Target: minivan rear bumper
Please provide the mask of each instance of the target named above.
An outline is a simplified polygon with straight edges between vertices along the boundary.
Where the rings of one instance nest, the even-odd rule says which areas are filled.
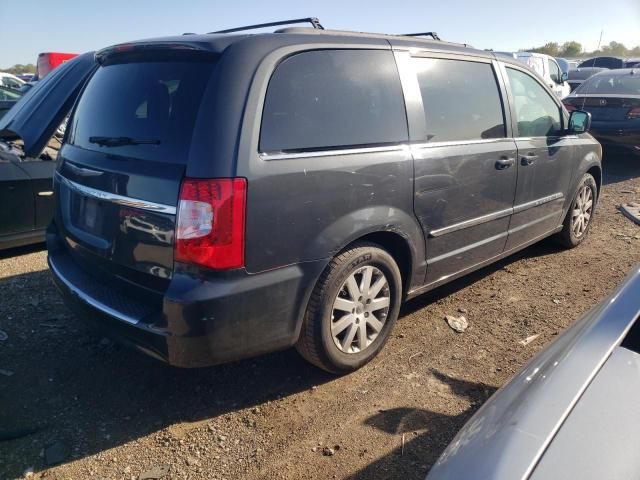
[[[110,337],[176,367],[202,367],[249,357],[290,347],[297,340],[304,312],[311,289],[324,267],[324,262],[307,262],[257,274],[249,274],[240,270],[204,277],[201,269],[178,265],[161,304],[154,307],[101,284],[79,266],[55,234],[47,233],[48,259],[54,282],[69,308],[81,319],[96,326]]]

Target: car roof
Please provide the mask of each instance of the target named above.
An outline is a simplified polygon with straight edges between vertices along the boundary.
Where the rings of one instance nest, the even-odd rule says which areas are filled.
[[[96,55],[100,55],[110,50],[121,48],[125,45],[154,44],[172,44],[181,45],[194,49],[220,54],[231,45],[242,42],[261,42],[268,39],[276,46],[279,38],[283,46],[294,43],[303,44],[316,44],[320,42],[328,42],[345,46],[368,44],[386,46],[393,42],[398,48],[413,47],[440,51],[444,50],[453,53],[469,54],[494,59],[495,55],[491,52],[479,50],[464,44],[424,38],[413,36],[321,29],[299,27],[282,29],[269,33],[257,33],[253,34],[239,33],[185,34],[137,40],[111,46],[101,50]]]

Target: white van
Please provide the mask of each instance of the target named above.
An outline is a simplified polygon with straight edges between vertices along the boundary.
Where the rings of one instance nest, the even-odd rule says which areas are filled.
[[[545,54],[528,52],[495,52],[495,53],[512,57],[525,64],[541,76],[545,82],[556,95],[560,100],[570,94],[571,89],[567,81],[567,74],[562,72],[555,58]]]

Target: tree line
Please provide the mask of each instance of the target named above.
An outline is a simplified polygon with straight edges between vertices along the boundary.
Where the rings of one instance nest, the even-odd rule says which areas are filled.
[[[9,73],[16,75],[18,74],[31,73],[36,73],[36,66],[33,64],[27,64],[25,65],[21,64],[17,64],[9,68],[4,69],[0,69],[1,71]]]
[[[626,57],[640,57],[640,45],[633,48],[628,48],[623,44],[612,40],[608,45],[601,46],[600,48],[590,52],[586,51],[580,43],[575,41],[571,41],[561,44],[554,42],[549,42],[542,46],[524,50],[530,52],[542,53],[556,57],[590,57],[603,56]]]

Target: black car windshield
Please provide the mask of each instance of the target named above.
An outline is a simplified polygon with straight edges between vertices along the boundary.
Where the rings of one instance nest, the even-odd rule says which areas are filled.
[[[172,61],[140,61],[108,64],[99,68],[88,83],[77,106],[71,125],[69,143],[85,149],[147,160],[186,164],[192,132],[204,91],[214,67],[214,62],[211,58],[206,61]]]
[[[640,73],[636,74],[616,75],[610,75],[604,74],[593,76],[585,81],[574,93],[583,94],[613,94],[636,95],[640,95]]]

